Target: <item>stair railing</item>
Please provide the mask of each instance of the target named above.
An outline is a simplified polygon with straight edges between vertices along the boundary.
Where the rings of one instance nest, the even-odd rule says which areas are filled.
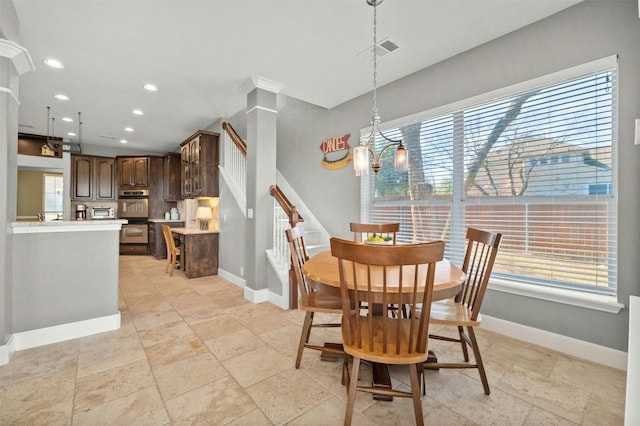
[[[224,155],[224,168],[236,188],[237,193],[244,197],[246,203],[246,183],[247,167],[246,162],[247,150],[247,146],[243,139],[239,136],[233,127],[227,122],[223,122],[222,127],[225,132],[223,137]]]
[[[274,198],[274,212],[273,243],[272,254],[274,258],[274,262],[283,270],[288,269],[289,277],[289,309],[296,309],[298,302],[298,294],[296,276],[291,261],[288,243],[285,234],[285,230],[294,227],[299,223],[305,221],[296,208],[277,185],[270,186],[270,193]]]

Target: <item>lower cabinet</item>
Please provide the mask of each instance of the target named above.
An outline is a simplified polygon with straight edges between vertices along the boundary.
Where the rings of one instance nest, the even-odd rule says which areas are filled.
[[[156,222],[154,221],[150,222],[149,233],[149,244],[150,252],[156,259],[166,259],[167,255],[167,249],[162,229],[162,225],[165,224],[173,228],[178,227],[184,227],[184,221],[167,221],[165,220]]]
[[[180,260],[180,266],[187,278],[194,278],[218,274],[218,250],[219,234],[216,232],[208,232],[206,233],[194,233],[180,234],[180,245],[181,249]]]

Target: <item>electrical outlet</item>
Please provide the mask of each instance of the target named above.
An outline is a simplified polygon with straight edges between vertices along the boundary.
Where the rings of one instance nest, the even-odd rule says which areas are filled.
[[[250,207],[247,211],[247,215],[249,219],[252,219],[253,217],[253,209],[251,208]]]
[[[244,276],[244,267],[241,266],[240,269],[240,275],[243,276]]]

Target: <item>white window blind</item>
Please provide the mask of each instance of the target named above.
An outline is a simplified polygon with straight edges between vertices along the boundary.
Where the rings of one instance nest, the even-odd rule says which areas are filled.
[[[392,150],[386,151],[379,175],[370,174],[362,178],[362,220],[375,223],[400,221],[401,229],[398,239],[401,243],[418,242],[440,239],[446,240],[446,256],[455,262],[461,262],[465,246],[464,238],[467,226],[503,233],[503,240],[492,276],[517,282],[559,287],[606,294],[616,294],[617,211],[615,146],[616,142],[617,67],[615,61],[597,61],[560,74],[562,78],[547,76],[544,84],[534,81],[518,86],[517,90],[502,90],[503,95],[487,94],[484,100],[473,99],[457,105],[445,114],[414,119],[385,129],[385,134],[394,139],[401,138],[409,153],[409,172],[398,174],[393,170]],[[380,137],[376,151],[380,151],[386,142]]]

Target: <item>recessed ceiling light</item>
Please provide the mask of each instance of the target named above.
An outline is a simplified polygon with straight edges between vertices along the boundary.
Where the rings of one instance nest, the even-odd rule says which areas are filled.
[[[61,69],[65,68],[64,67],[64,66],[59,60],[52,58],[48,58],[43,60],[44,64],[52,68]]]
[[[76,133],[72,132],[68,132],[67,135],[70,136],[76,136]]]
[[[131,112],[135,115],[144,115],[143,111],[142,111],[138,109],[135,109]]]
[[[73,122],[73,119],[72,119],[68,117],[63,117],[62,120],[66,122]]]
[[[153,84],[149,83],[144,85],[144,89],[146,89],[148,91],[154,92],[158,91],[158,87]]]
[[[69,99],[66,95],[62,94],[56,94],[54,97],[59,100],[61,100],[68,101]]]
[[[134,130],[133,128],[129,127],[125,127],[124,130],[128,132],[133,132]]]
[[[120,143],[125,144],[129,142],[125,139],[121,139],[120,142]]]

